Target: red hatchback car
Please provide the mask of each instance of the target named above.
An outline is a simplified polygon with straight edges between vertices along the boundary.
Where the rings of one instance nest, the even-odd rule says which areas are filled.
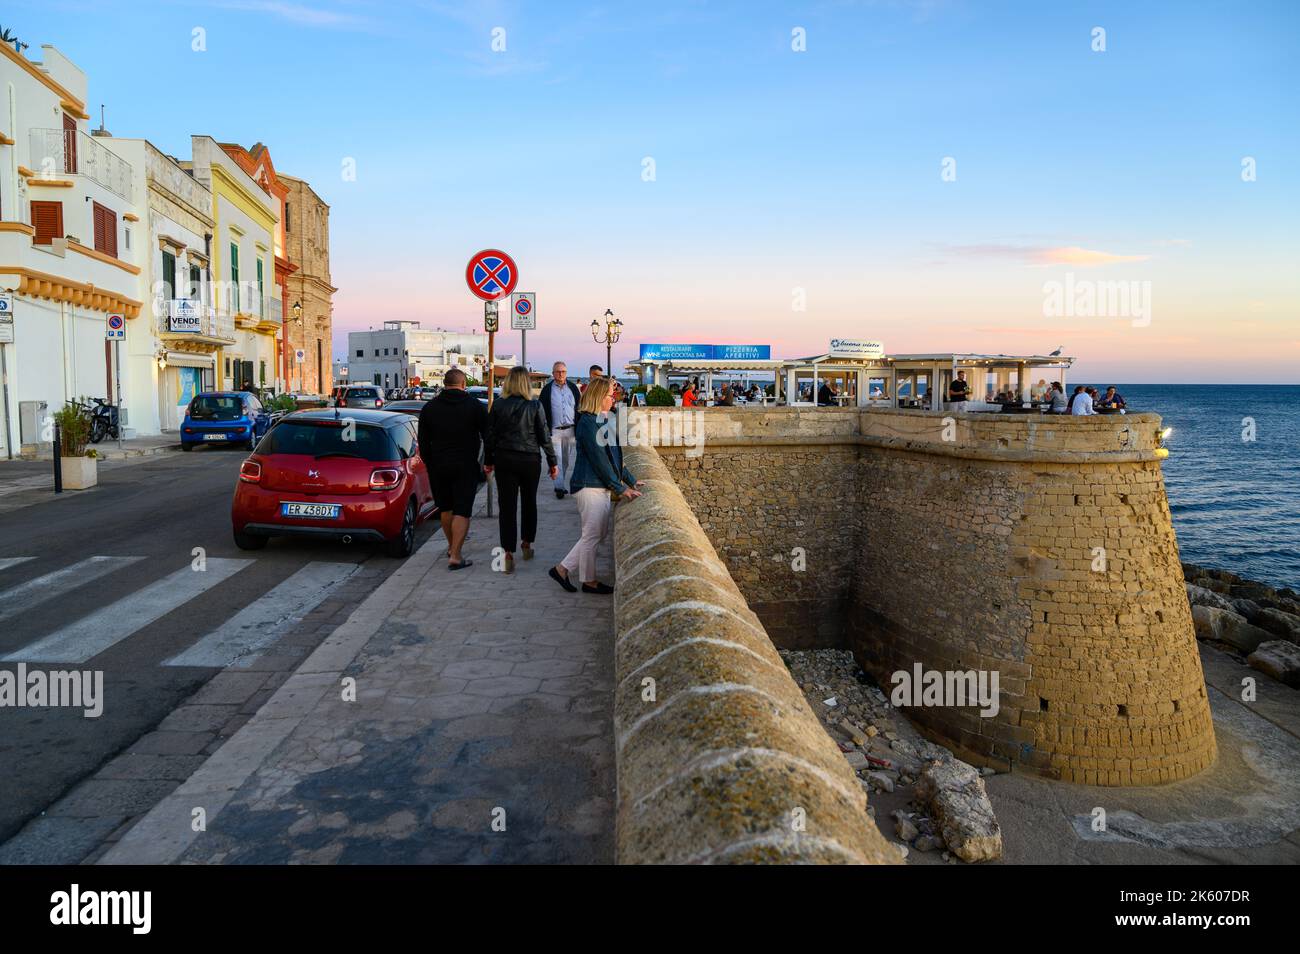
[[[416,526],[435,510],[427,471],[419,453],[415,420],[408,415],[357,409],[319,409],[295,412],[282,418],[261,440],[252,454],[243,462],[232,505],[234,540],[241,549],[261,549],[272,536],[300,536],[363,542],[384,542],[390,555],[405,558],[414,548]]]

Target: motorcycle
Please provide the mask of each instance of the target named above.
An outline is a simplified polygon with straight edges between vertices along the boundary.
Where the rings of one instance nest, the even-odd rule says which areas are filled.
[[[114,405],[108,403],[103,399],[96,397],[91,399],[95,406],[90,409],[91,421],[91,428],[90,441],[97,444],[107,437],[117,440],[119,436],[119,419],[118,408]]]

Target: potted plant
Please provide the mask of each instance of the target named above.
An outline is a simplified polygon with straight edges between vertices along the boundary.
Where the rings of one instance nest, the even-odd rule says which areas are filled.
[[[91,431],[91,422],[79,407],[70,402],[54,415],[60,429],[60,453],[63,484],[66,489],[87,489],[97,484],[97,461],[93,451],[88,455],[87,448]]]

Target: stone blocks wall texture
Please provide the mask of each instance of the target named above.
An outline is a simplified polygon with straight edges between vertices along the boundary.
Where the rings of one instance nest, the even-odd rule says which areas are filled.
[[[704,412],[704,454],[692,457],[678,447],[660,447],[661,454],[737,582],[780,646],[847,645],[888,693],[892,673],[914,669],[998,671],[1001,691],[998,715],[985,718],[975,708],[912,707],[907,713],[934,738],[978,764],[1027,768],[1054,778],[1099,785],[1151,784],[1189,777],[1215,760],[1214,735],[1159,462],[1158,417],[1142,414],[1085,418],[818,409],[710,409]],[[788,553],[797,546],[807,551],[806,571],[793,573]]]
[[[866,813],[866,796],[845,759],[820,724],[654,449],[631,447],[626,454],[629,468],[647,483],[645,497],[615,508],[615,553],[617,577],[615,730],[618,788],[616,843],[619,863],[898,863],[901,859]]]

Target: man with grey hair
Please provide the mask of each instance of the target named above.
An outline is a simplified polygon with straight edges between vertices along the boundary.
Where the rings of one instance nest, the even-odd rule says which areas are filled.
[[[564,362],[558,361],[553,365],[552,379],[543,387],[539,399],[557,458],[557,469],[554,481],[554,490],[556,497],[562,499],[570,490],[569,482],[576,460],[576,446],[574,426],[576,419],[576,410],[580,397],[577,386],[567,379],[567,369]]]

